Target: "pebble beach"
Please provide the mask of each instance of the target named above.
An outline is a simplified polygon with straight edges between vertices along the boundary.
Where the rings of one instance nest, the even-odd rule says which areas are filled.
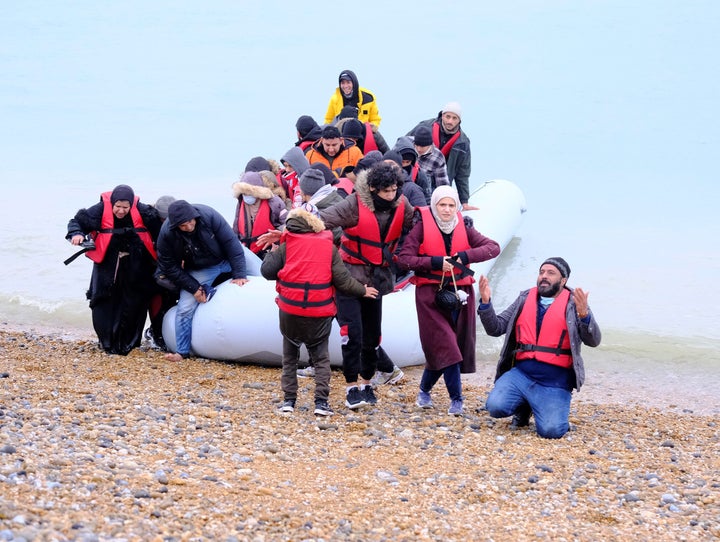
[[[448,399],[442,381],[433,393],[436,409],[423,412],[413,405],[422,368],[408,368],[401,384],[379,387],[377,407],[354,412],[344,407],[344,381],[340,371],[333,371],[330,402],[335,416],[316,419],[312,412],[312,381],[302,380],[296,413],[282,416],[276,412],[281,399],[280,369],[199,359],[167,362],[161,352],[143,346],[126,357],[104,355],[92,339],[69,339],[58,334],[0,329],[0,541],[182,541],[186,540],[267,541],[666,540],[715,540],[720,538],[720,433],[716,416],[701,408],[661,408],[651,402],[625,401],[618,394],[608,398],[582,390],[573,401],[570,432],[561,440],[538,439],[533,427],[512,429],[508,420],[492,420],[482,408],[491,383],[485,378],[464,378],[465,414],[461,417],[447,416]]]

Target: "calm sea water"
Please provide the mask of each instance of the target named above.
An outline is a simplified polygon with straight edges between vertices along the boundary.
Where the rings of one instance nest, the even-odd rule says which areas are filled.
[[[84,296],[91,265],[84,257],[65,268],[61,262],[74,251],[64,239],[67,219],[118,183],[129,183],[146,203],[164,194],[213,205],[230,219],[234,206],[229,187],[253,155],[278,158],[293,144],[296,117],[309,113],[320,121],[340,70],[354,69],[361,83],[376,92],[383,120],[380,130],[390,143],[453,99],[463,104],[463,127],[472,139],[474,187],[491,178],[508,178],[523,188],[529,209],[514,241],[500,257],[491,275],[495,304],[501,309],[535,281],[538,265],[548,256],[561,255],[572,265],[571,284],[590,290],[590,303],[605,334],[604,344],[588,356],[600,363],[607,359],[674,366],[702,363],[705,368],[720,366],[720,294],[715,286],[720,275],[717,158],[720,147],[719,79],[713,67],[719,47],[720,4],[712,1],[646,2],[606,1],[514,1],[491,6],[469,1],[442,7],[434,2],[369,3],[370,21],[360,21],[356,12],[310,4],[215,2],[206,6],[190,2],[112,3],[29,1],[6,6],[0,22],[0,168],[4,280],[0,284],[0,320],[9,324],[91,332],[89,311]],[[482,338],[479,346],[489,358],[497,352],[498,341]]]

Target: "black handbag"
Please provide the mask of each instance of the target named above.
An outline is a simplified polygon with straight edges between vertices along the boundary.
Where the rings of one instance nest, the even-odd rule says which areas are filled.
[[[460,309],[463,304],[458,293],[455,277],[453,272],[450,273],[452,280],[452,288],[450,288],[450,284],[445,285],[445,273],[444,271],[439,286],[439,287],[435,294],[435,305],[441,310],[451,312]]]

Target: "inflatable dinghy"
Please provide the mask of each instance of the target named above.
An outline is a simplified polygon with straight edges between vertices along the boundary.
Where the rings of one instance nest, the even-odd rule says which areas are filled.
[[[260,272],[261,260],[246,248],[245,255],[249,282],[240,288],[228,281],[219,285],[211,301],[200,305],[195,312],[192,329],[192,352],[198,356],[211,359],[248,362],[280,366],[282,361],[282,336],[279,330],[275,282],[264,279]],[[498,242],[502,251],[507,247],[518,227],[525,209],[525,199],[521,190],[512,182],[505,180],[492,180],[486,182],[469,196],[469,204],[480,208],[475,211],[463,211],[464,215],[472,217],[476,229],[484,235]],[[413,285],[405,281],[383,299],[383,328],[382,347],[398,367],[423,364],[424,358],[419,337]],[[330,360],[333,366],[342,366],[340,329],[335,320],[329,343]],[[163,323],[163,335],[169,351],[175,351],[175,307],[166,314]],[[471,265],[476,277],[488,274],[496,259]]]

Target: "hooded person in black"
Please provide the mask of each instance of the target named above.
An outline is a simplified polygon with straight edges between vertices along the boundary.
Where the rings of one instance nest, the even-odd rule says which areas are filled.
[[[401,136],[396,142],[392,150],[400,154],[402,159],[401,166],[408,174],[411,181],[421,188],[425,196],[426,205],[429,205],[433,189],[429,178],[426,172],[419,168],[418,163],[418,154],[412,138],[408,136]]]
[[[304,151],[315,142],[319,140],[322,135],[322,129],[314,119],[314,118],[308,115],[301,115],[298,119],[295,125],[296,129],[297,139],[295,146],[299,146]]]
[[[239,240],[226,220],[214,208],[199,204],[191,204],[184,200],[177,200],[169,206],[167,219],[161,229],[157,245],[160,271],[181,290],[175,318],[176,352],[166,355],[167,360],[178,361],[190,355],[191,345],[192,319],[198,304],[207,302],[214,282],[222,275],[229,275],[235,285],[243,286],[247,281],[244,252]]]

